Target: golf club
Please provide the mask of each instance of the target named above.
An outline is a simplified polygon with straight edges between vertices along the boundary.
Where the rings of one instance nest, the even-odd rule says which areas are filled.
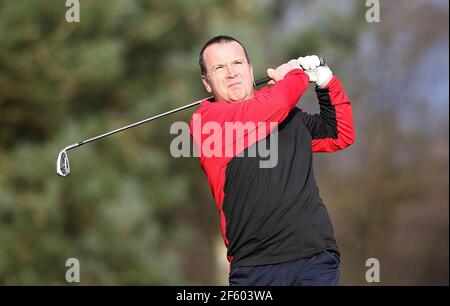
[[[67,151],[83,145],[106,137],[111,135],[134,127],[151,121],[177,112],[194,106],[200,104],[204,100],[212,97],[208,97],[200,100],[157,115],[117,129],[97,136],[91,138],[86,140],[75,143],[65,147],[59,152],[56,165],[57,170],[57,174],[64,177],[70,175],[70,165],[68,156]],[[255,81],[254,86],[258,86],[263,85],[270,81],[270,77],[266,77]],[[325,65],[324,57],[319,57],[321,66]]]

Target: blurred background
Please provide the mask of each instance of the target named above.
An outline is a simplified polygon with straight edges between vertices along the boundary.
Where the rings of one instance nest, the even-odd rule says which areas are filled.
[[[332,154],[316,154],[314,164],[321,195],[329,210],[342,256],[341,285],[375,285],[365,280],[367,258],[377,258],[380,263],[380,285],[448,285],[449,281],[449,13],[448,0],[380,1],[380,22],[368,22],[366,0],[307,1],[121,0],[80,0],[80,23],[67,23],[65,1],[49,0],[0,1],[0,285],[66,284],[66,259],[77,258],[80,263],[80,285],[227,285],[228,269],[225,249],[220,233],[219,216],[205,177],[196,158],[172,158],[169,143],[176,137],[168,132],[174,121],[189,122],[193,108],[70,151],[72,174],[65,178],[57,177],[55,170],[57,154],[65,146],[205,97],[199,74],[198,51],[210,37],[220,34],[232,35],[246,45],[258,78],[264,77],[265,70],[302,55],[321,54],[340,78],[353,105],[356,134],[356,143],[346,150]],[[319,111],[312,86],[298,105],[311,113]]]

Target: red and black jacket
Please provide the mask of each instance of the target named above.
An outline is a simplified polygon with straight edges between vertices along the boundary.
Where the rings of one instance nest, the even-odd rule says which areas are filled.
[[[354,142],[354,132],[351,105],[338,78],[334,75],[326,88],[316,88],[320,109],[320,114],[307,114],[295,106],[308,85],[310,79],[301,69],[294,69],[272,87],[266,87],[255,91],[254,97],[240,102],[228,103],[204,100],[194,114],[196,119],[191,119],[190,131],[200,157],[201,166],[207,176],[220,215],[222,235],[228,250],[227,254],[232,267],[271,264],[308,257],[327,249],[338,251],[334,237],[332,225],[325,206],[322,202],[314,177],[312,163],[312,152],[332,152],[345,148]],[[222,153],[207,157],[201,152],[206,141],[211,145],[211,135],[218,131],[211,129],[203,129],[208,122],[215,122],[224,133],[227,122],[255,123],[266,122],[276,123],[277,128],[278,154],[276,166],[271,168],[260,168],[260,155],[253,157],[245,153],[260,140],[271,141],[269,123],[263,134],[250,138],[251,131],[245,132],[244,150],[233,155],[225,154],[225,147],[235,144],[236,138],[231,140],[223,135],[214,138],[223,140]]]

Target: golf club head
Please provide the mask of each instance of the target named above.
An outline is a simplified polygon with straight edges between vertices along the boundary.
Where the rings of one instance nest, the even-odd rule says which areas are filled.
[[[57,160],[57,174],[64,177],[69,175],[70,173],[70,166],[69,162],[68,155],[65,149],[64,149],[60,151]]]

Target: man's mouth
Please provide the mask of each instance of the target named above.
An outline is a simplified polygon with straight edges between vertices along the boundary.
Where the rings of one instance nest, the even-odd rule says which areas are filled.
[[[235,87],[241,85],[241,83],[239,82],[234,82],[236,83],[232,83],[228,85],[228,89],[229,88]]]

